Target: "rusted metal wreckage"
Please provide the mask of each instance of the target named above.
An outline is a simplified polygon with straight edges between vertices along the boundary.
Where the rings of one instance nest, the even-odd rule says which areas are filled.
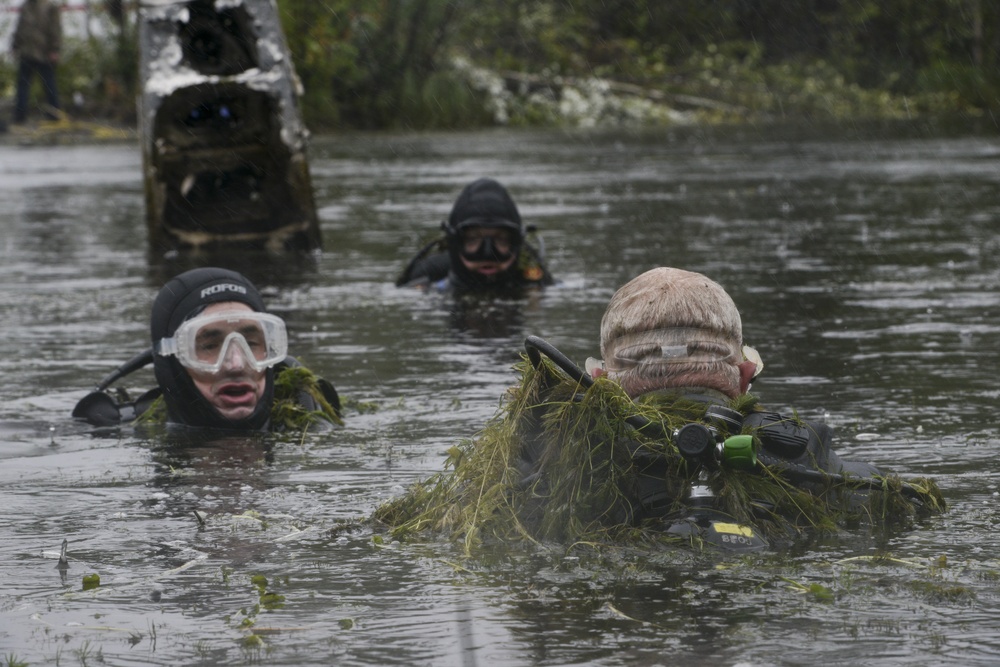
[[[298,101],[301,91],[273,0],[141,0],[139,11],[140,61],[140,121],[147,217],[151,245],[158,248],[218,248],[235,245],[280,250],[320,248],[320,236],[306,154],[307,133],[300,116]]]

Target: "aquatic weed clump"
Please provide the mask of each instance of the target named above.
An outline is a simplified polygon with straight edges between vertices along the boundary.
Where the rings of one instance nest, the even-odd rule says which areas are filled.
[[[704,417],[705,405],[677,396],[657,395],[650,400],[633,402],[615,382],[600,378],[587,388],[561,374],[547,358],[536,367],[526,361],[517,366],[522,382],[508,392],[501,410],[476,437],[450,450],[445,470],[377,509],[374,517],[390,527],[396,538],[427,532],[442,533],[463,543],[467,553],[486,541],[521,541],[614,543],[663,542],[670,517],[684,517],[692,481],[699,480],[714,492],[714,508],[735,522],[754,526],[769,537],[792,538],[808,530],[831,531],[850,523],[909,525],[921,513],[943,511],[945,502],[932,480],[906,482],[893,475],[866,481],[815,472],[807,484],[794,481],[780,465],[763,463],[750,470],[693,465],[680,454],[670,435],[681,427]],[[637,506],[636,497],[654,488],[656,512]],[[754,397],[741,397],[730,406],[745,414],[757,407]],[[753,429],[746,429],[758,451],[761,443]]]
[[[344,424],[338,407],[331,404],[330,387],[323,385],[327,382],[304,366],[291,366],[281,370],[275,377],[275,392],[272,410],[272,422],[289,431],[303,431],[318,423],[327,422],[338,425]],[[303,407],[303,401],[299,398],[304,395],[313,401],[318,409],[310,410]]]

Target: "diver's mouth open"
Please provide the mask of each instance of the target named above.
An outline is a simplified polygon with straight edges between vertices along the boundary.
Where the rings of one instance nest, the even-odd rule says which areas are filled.
[[[476,266],[473,270],[481,274],[486,275],[492,275],[500,272],[500,264],[490,263],[488,264],[484,263]]]
[[[220,400],[230,406],[235,406],[253,404],[256,400],[256,386],[248,382],[232,382],[221,385],[216,392]]]

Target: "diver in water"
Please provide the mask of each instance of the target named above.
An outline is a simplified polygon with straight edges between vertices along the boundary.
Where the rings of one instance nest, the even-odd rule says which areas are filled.
[[[340,401],[332,384],[311,374],[287,353],[287,335],[284,320],[266,312],[262,297],[254,285],[241,274],[221,268],[199,268],[182,273],[165,284],[153,302],[150,327],[152,346],[101,381],[97,391],[80,400],[72,415],[100,427],[133,420],[154,407],[161,397],[167,423],[198,427],[244,431],[276,430],[288,425],[271,420],[276,401],[276,379],[288,371],[299,379],[280,384],[295,385],[291,399],[298,413],[321,417],[319,421],[340,423]],[[118,404],[105,391],[114,381],[152,362],[158,386],[133,402]]]
[[[601,360],[588,359],[587,369],[593,377],[604,375],[618,383],[633,400],[660,394],[677,394],[701,403],[724,406],[748,393],[751,382],[764,367],[755,349],[744,346],[740,313],[730,295],[717,283],[701,274],[675,268],[661,267],[647,271],[620,288],[609,302],[601,323]],[[844,461],[832,449],[832,430],[825,424],[795,420],[768,412],[753,411],[744,418],[743,426],[781,423],[791,439],[802,443],[801,451],[792,462],[834,473],[847,473],[867,477],[878,473],[870,464]]]
[[[554,280],[545,266],[542,252],[527,242],[526,237],[534,228],[525,226],[513,199],[505,188],[494,179],[482,178],[467,185],[458,197],[447,220],[441,224],[445,236],[425,246],[409,263],[396,282],[397,286],[428,288],[440,291],[483,292],[515,291],[525,287],[550,285]]]
[[[943,511],[944,501],[932,479],[901,480],[866,463],[842,460],[833,450],[830,427],[765,410],[748,389],[763,367],[757,352],[744,345],[741,319],[735,303],[720,285],[700,274],[672,268],[654,268],[621,287],[610,300],[601,322],[601,359],[587,360],[586,371],[539,337],[525,338],[526,363],[519,365],[521,381],[506,392],[500,410],[475,437],[450,454],[451,470],[377,511],[376,518],[404,531],[446,530],[470,543],[489,539],[547,541],[592,544],[671,539],[741,551],[769,548],[771,537],[786,542],[808,529],[863,522],[905,524],[921,512]]]
[[[830,479],[876,480],[881,473],[869,463],[842,460],[833,449],[832,431],[828,425],[764,410],[747,391],[764,366],[755,350],[744,345],[740,313],[732,299],[720,285],[701,274],[665,267],[649,270],[620,288],[610,300],[601,322],[601,359],[587,359],[586,370],[571,367],[581,384],[589,386],[602,376],[616,383],[637,406],[631,424],[648,437],[655,433],[676,446],[662,451],[633,439],[618,440],[616,446],[628,462],[621,465],[617,499],[603,517],[611,524],[633,525],[650,518],[671,521],[680,506],[714,507],[712,484],[690,477],[691,470],[709,471],[728,466],[751,469],[774,465],[795,487],[822,495],[828,492]],[[572,443],[539,434],[523,441],[517,465],[524,479],[540,483],[538,495],[545,497],[550,464]],[[538,424],[550,423],[548,401],[542,398],[531,419]],[[667,531],[690,534],[689,510],[681,510],[680,520]],[[746,536],[713,535],[713,539],[757,540]],[[864,492],[855,496],[864,502]],[[560,356],[553,347],[552,358]]]

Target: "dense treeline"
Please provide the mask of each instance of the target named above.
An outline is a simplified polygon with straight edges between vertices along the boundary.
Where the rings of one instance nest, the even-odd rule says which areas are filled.
[[[907,117],[919,114],[980,114],[1000,110],[1000,2],[990,0],[521,0],[276,0],[305,94],[303,105],[307,122],[313,129],[470,126],[494,124],[574,124],[691,122],[776,117],[830,118]],[[59,75],[60,90],[86,101],[77,113],[133,121],[136,86],[135,5],[106,0],[110,38],[89,37],[84,43],[67,43]],[[9,99],[13,93],[13,60],[0,59],[0,91]]]
[[[902,113],[973,111],[1000,107],[1000,3],[989,0],[585,0],[300,0],[277,0],[305,90],[308,122],[319,127],[451,126],[495,122],[545,122],[559,120],[540,103],[547,96],[555,107],[566,106],[566,85],[602,81],[600,89],[574,93],[584,106],[599,95],[624,95],[675,108],[691,108],[714,116],[762,114],[898,115]],[[618,106],[618,115],[638,117],[634,110]]]

